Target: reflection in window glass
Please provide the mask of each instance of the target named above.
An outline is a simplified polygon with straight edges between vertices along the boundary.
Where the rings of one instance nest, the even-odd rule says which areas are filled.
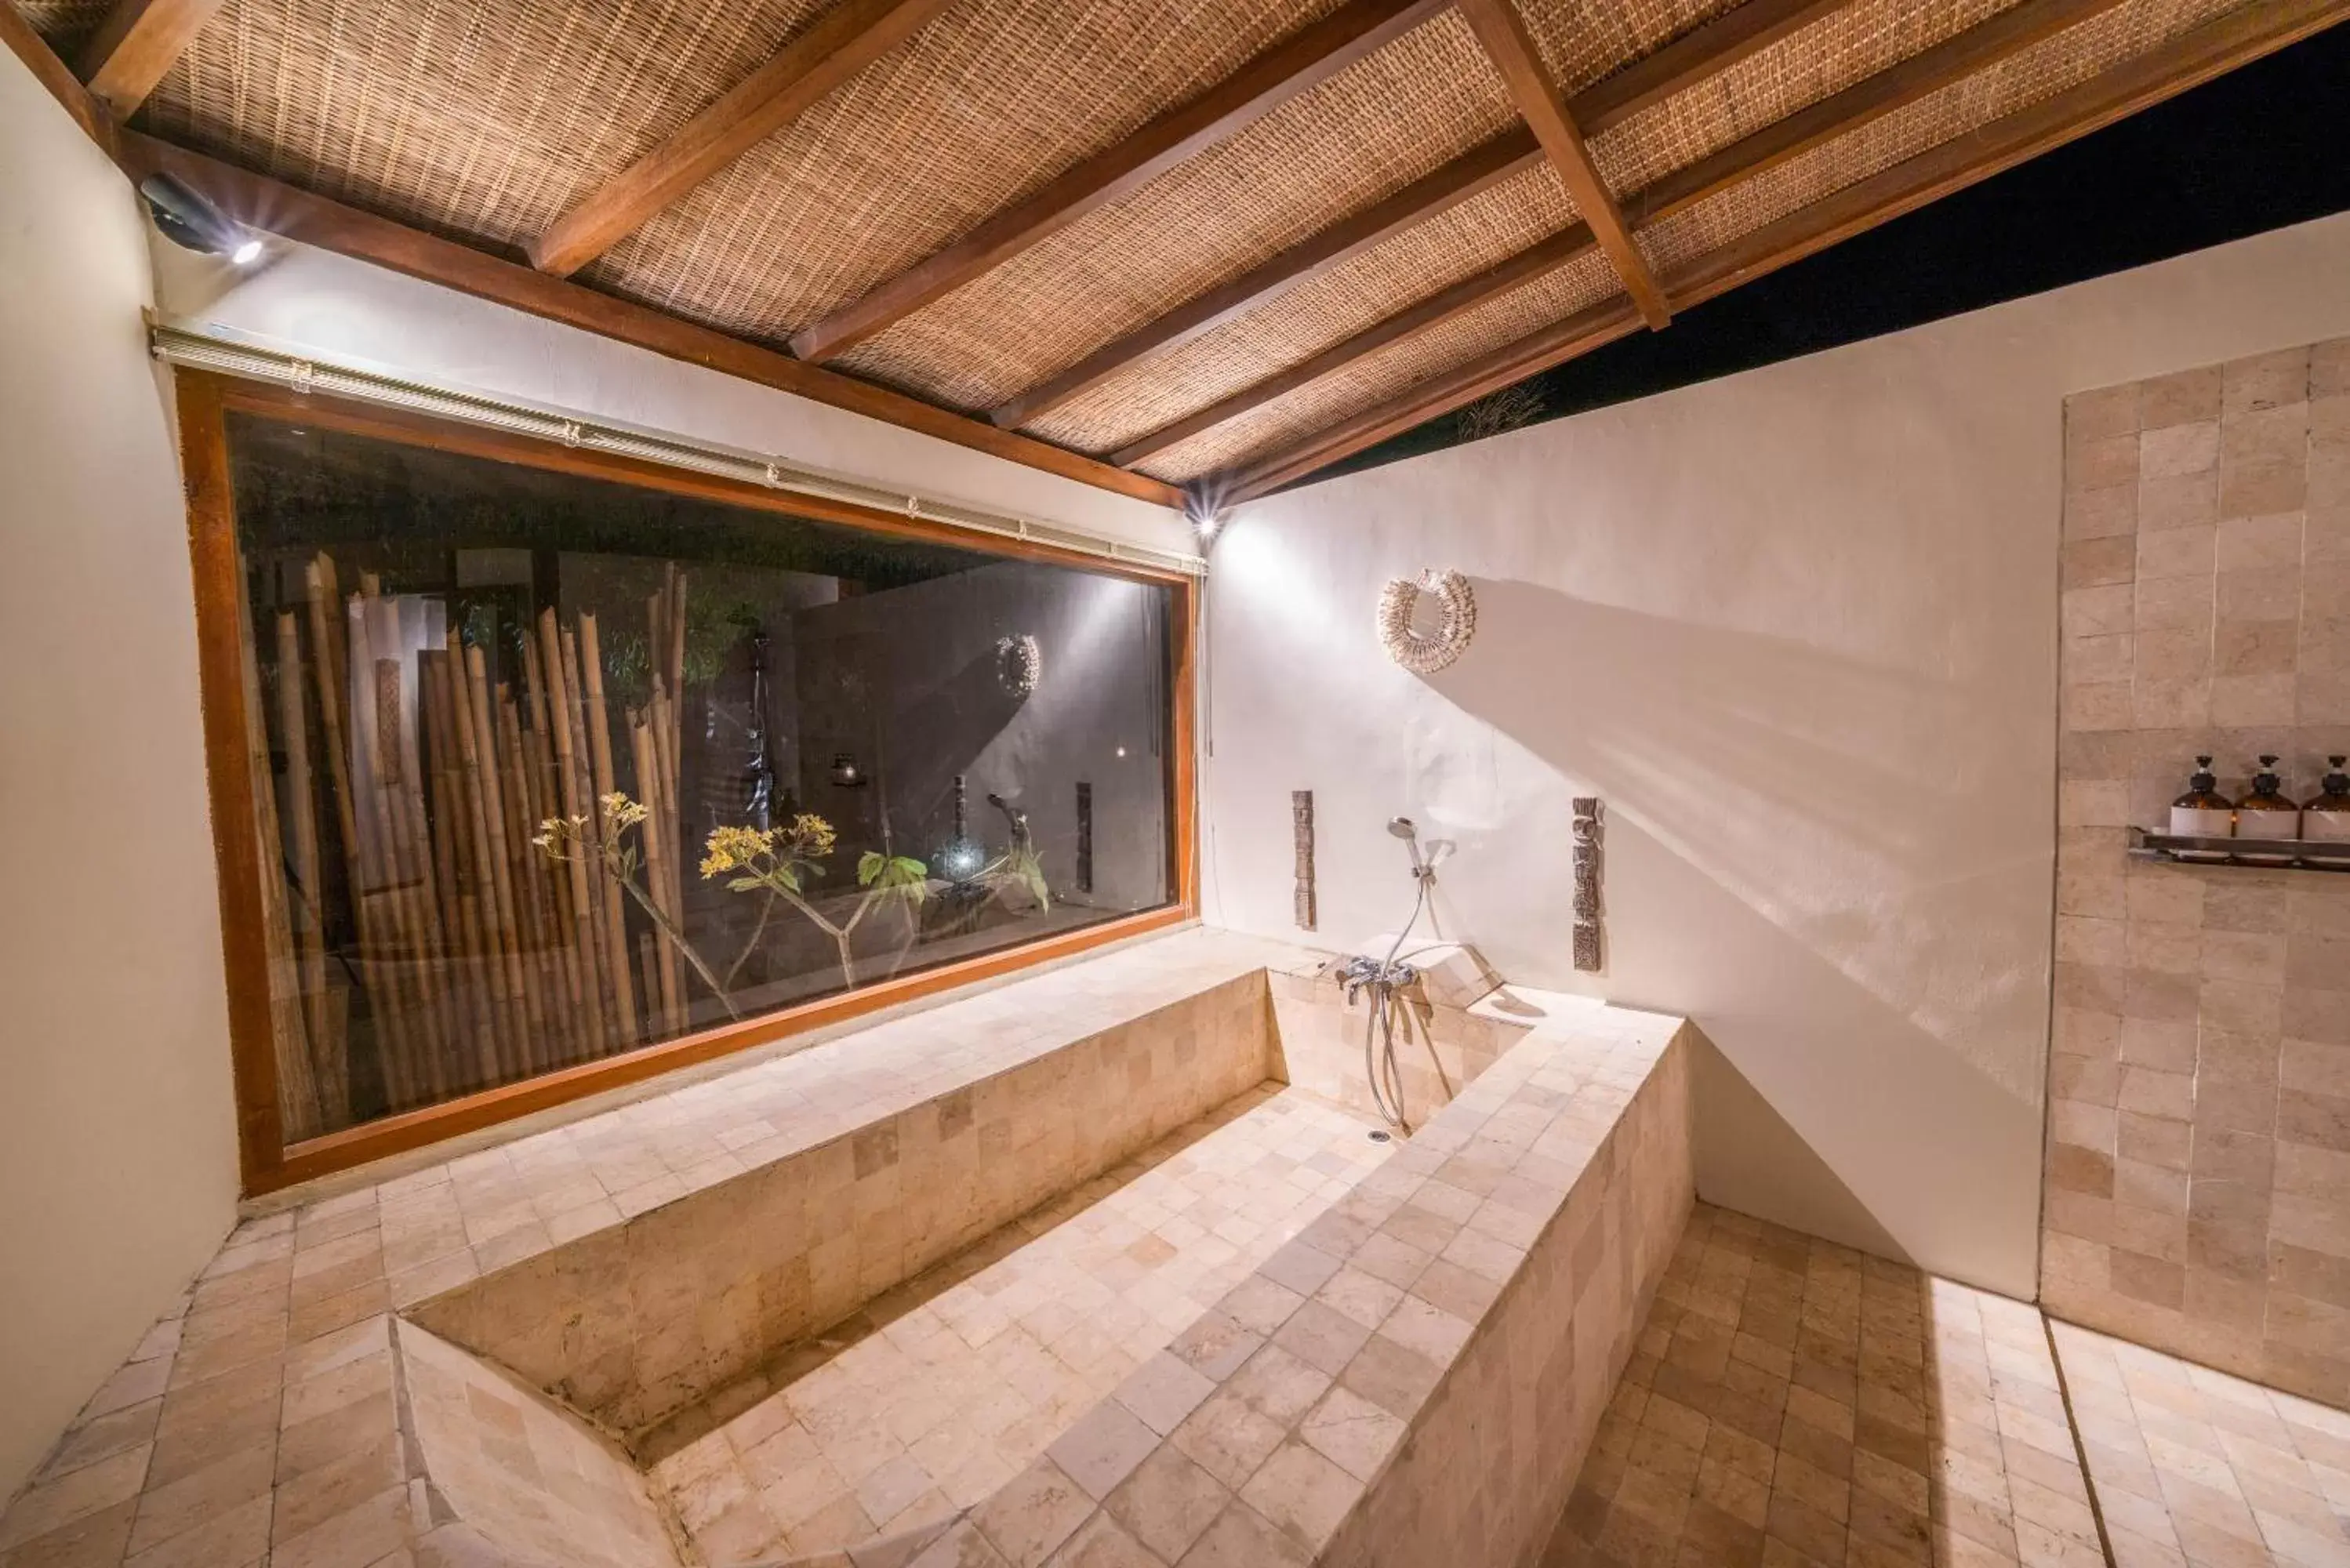
[[[240,415],[229,431],[252,651],[249,682],[262,840],[282,853],[265,886],[282,1108],[290,1142],[1166,903],[1170,899],[1170,592],[1166,586]]]

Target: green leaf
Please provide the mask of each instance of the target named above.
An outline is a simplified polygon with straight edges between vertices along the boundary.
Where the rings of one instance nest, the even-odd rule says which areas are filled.
[[[729,880],[727,884],[729,890],[739,892],[746,892],[764,888],[767,885],[764,878],[756,877],[738,877]]]
[[[871,887],[883,869],[886,863],[885,857],[875,851],[867,851],[859,857],[857,875],[860,886]]]

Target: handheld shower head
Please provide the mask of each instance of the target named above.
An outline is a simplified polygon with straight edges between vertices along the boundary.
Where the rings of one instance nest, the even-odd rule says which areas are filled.
[[[1406,842],[1415,877],[1425,877],[1430,869],[1418,840],[1416,825],[1409,817],[1398,816],[1388,821],[1388,830],[1391,836]]]

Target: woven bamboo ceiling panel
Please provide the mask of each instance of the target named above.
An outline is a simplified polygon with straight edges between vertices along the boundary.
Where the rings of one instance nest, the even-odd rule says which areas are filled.
[[[910,317],[844,361],[852,369],[922,389],[943,402],[984,407],[1015,393],[1086,353],[1410,182],[1515,122],[1508,95],[1463,23],[1445,13],[1126,201],[1106,208]],[[1016,340],[1003,334],[1008,320],[1024,324]]]
[[[1798,34],[1750,57],[1596,140],[1594,156],[1613,190],[1630,192],[1901,60],[1906,59],[2002,10],[2007,0],[1954,0],[1927,7],[1908,0],[1858,0]]]
[[[1744,275],[1853,229],[1853,202],[1876,202],[1866,222],[1951,187],[1944,164],[1981,145],[1984,170],[2131,108],[2350,14],[2350,0],[227,0],[182,4],[194,29],[136,112],[133,129],[513,260],[538,254],[556,220],[614,195],[616,176],[713,125],[714,103],[760,70],[894,17],[828,82],[556,267],[596,289],[1169,482],[1260,488],[1589,346],[1561,322],[1633,331],[1632,303]],[[121,0],[1,0],[79,64]],[[1191,140],[1122,183],[1093,177],[1204,100]],[[1588,135],[1588,169],[1530,134],[1545,87]],[[965,241],[1017,218],[1018,239],[981,256]],[[1568,192],[1603,186],[1586,213]]]
[[[1106,385],[1036,421],[1038,433],[1082,450],[1113,449],[1263,379],[1269,369],[1295,365],[1443,289],[1511,257],[1574,222],[1574,209],[1551,171],[1538,167],[1379,245],[1345,266],[1188,344],[1136,366]]]
[[[1379,350],[1335,373],[1145,461],[1144,469],[1173,481],[1201,478],[1284,445],[1460,362],[1499,347],[1619,292],[1620,286],[1604,257],[1596,254],[1527,284],[1422,335]]]
[[[546,6],[522,0],[426,0],[383,5],[322,0],[226,0],[151,100],[145,117],[161,134],[315,191],[448,234],[507,246],[536,234],[611,171],[625,165],[702,106],[712,82],[730,81],[756,66],[822,6],[823,0],[714,5],[696,0],[621,7],[583,0]]]
[[[1644,240],[1661,265],[1688,261],[1968,130],[2029,106],[2231,9],[2230,0],[2133,0],[2068,32],[1728,191],[1649,229]]]
[[[779,337],[918,261],[1081,158],[1109,145],[1224,77],[1266,46],[1332,7],[1334,0],[1201,0],[1161,6],[1146,0],[1003,0],[956,6],[915,38],[649,226],[598,269],[598,277],[621,291],[756,337]]]

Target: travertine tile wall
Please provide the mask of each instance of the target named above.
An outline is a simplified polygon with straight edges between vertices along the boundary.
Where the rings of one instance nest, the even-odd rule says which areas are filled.
[[[2258,753],[2279,753],[2294,798],[2311,795],[2324,753],[2350,751],[2350,338],[2079,395],[2066,403],[2057,950],[2041,1294],[2050,1313],[2334,1405],[2350,1404],[2350,876],[2155,863],[2125,855],[2126,827],[2162,824],[2199,752],[2216,755],[2222,791],[2241,798]]]
[[[637,1432],[741,1379],[790,1345],[1265,1080],[1274,1067],[1265,977],[1259,969],[882,1116],[825,1141],[791,1150],[637,1216],[514,1263],[417,1308],[418,1322],[515,1371],[621,1432]]]

